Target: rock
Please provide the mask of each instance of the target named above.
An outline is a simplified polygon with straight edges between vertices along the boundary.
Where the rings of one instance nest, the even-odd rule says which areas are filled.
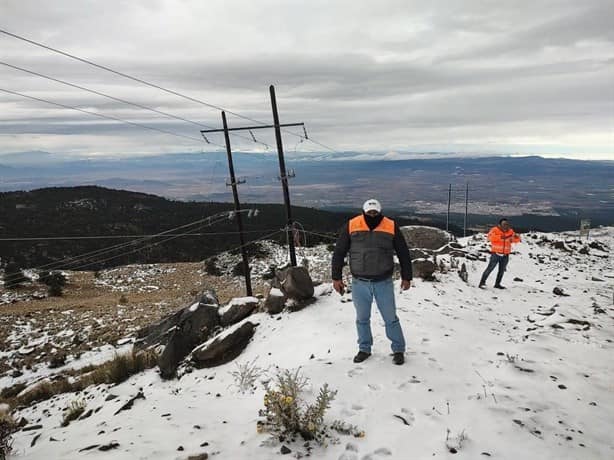
[[[51,356],[48,367],[51,369],[57,368],[63,366],[66,362],[66,357],[67,359],[66,353],[62,351],[59,351],[55,353],[55,354]]]
[[[132,397],[113,414],[114,416],[125,410],[130,410],[133,406],[136,400],[139,399],[146,399],[143,392],[142,388],[139,388],[139,389],[136,395]]]
[[[602,282],[606,281],[605,280],[601,278],[594,276],[592,276],[591,279],[591,281]]]
[[[214,367],[228,362],[236,358],[247,346],[254,334],[255,330],[256,324],[246,321],[239,327],[232,327],[230,332],[224,332],[222,337],[217,337],[194,350],[192,354],[192,360],[196,368],[210,367]]]
[[[424,249],[437,250],[448,244],[452,239],[451,235],[445,231],[434,227],[424,226],[406,226],[401,227],[401,231],[407,243],[410,248],[419,248]]]
[[[608,252],[608,250],[607,246],[597,241],[592,241],[589,245],[590,248],[600,250],[598,251]]]
[[[552,243],[552,247],[556,249],[562,250],[568,252],[572,252],[568,246],[562,241],[555,241],[553,242]]]
[[[518,277],[514,277],[513,280],[513,281],[518,282],[523,282],[523,279]]]
[[[284,455],[288,454],[292,452],[293,451],[286,446],[284,445],[283,444],[280,450],[280,452],[283,456]]]
[[[584,246],[578,252],[581,254],[585,255],[589,255],[590,253],[588,247]]]
[[[431,260],[413,260],[412,265],[413,277],[419,277],[425,280],[434,280],[433,274],[437,267]]]
[[[113,441],[108,444],[98,447],[98,450],[103,451],[107,451],[118,448],[121,445],[117,442]]]
[[[431,252],[423,249],[418,249],[413,248],[409,249],[410,256],[412,260],[416,259],[420,259],[422,258],[427,259],[431,257]]]
[[[305,267],[289,267],[276,272],[276,274],[273,286],[278,288],[284,293],[286,297],[297,300],[306,300],[312,298],[314,294],[314,285],[308,271]]]
[[[259,302],[256,297],[245,297],[247,298],[234,299],[223,309],[221,311],[220,323],[222,327],[226,327],[235,324],[249,316],[258,306]]]
[[[184,358],[196,347],[208,339],[215,328],[219,326],[220,320],[218,313],[219,303],[213,291],[208,291],[201,297],[200,301],[182,309],[164,318],[157,323],[140,330],[137,334],[135,345],[136,350],[164,345],[164,349],[158,360],[158,363],[162,378],[170,378],[174,376],[180,361]]]
[[[203,454],[193,455],[188,457],[187,460],[208,460],[209,456],[208,453],[201,453]]]
[[[553,289],[553,293],[556,295],[563,296],[569,296],[569,294],[566,294],[563,289],[557,286]]]
[[[264,303],[264,307],[267,312],[271,314],[278,314],[284,309],[287,298],[282,291],[276,288],[272,288],[269,293]]]
[[[179,322],[187,310],[194,308],[196,304],[193,304],[188,307],[183,308],[163,318],[158,322],[145,327],[141,329],[137,332],[137,339],[135,342],[135,348],[139,349],[143,349],[159,345],[164,345],[168,342],[169,333]],[[197,305],[207,305],[218,306],[219,302],[214,291],[205,291]]]

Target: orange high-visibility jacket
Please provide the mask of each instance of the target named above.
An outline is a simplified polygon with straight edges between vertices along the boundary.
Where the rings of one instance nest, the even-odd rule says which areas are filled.
[[[488,232],[488,238],[491,243],[491,252],[497,254],[510,255],[512,243],[518,243],[521,241],[520,236],[515,233],[511,228],[505,232],[497,226],[495,226]]]

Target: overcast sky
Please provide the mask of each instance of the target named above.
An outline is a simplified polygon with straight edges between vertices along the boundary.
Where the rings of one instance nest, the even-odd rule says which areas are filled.
[[[591,159],[614,159],[614,1],[390,1],[129,0],[124,1],[46,0],[0,0],[0,28],[262,122],[272,122],[268,86],[275,84],[282,123],[305,122],[309,136],[337,152],[356,151],[401,158],[407,152],[449,152],[538,154]],[[200,126],[162,116],[0,65],[0,88],[169,131],[192,139],[174,136],[127,125],[0,92],[0,153],[37,150],[78,155],[118,155],[211,150],[200,138]],[[222,126],[219,111],[148,87],[0,33],[0,61],[217,128]],[[332,151],[284,132],[286,152]],[[246,137],[232,137],[233,149],[262,150]],[[254,131],[258,139],[274,147],[273,132]],[[228,115],[230,127],[253,125],[252,121]],[[211,134],[210,140],[223,145],[223,136]]]

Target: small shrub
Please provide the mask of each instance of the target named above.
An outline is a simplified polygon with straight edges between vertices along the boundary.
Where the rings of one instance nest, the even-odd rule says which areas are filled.
[[[8,289],[15,289],[21,286],[21,284],[30,280],[24,274],[21,268],[14,262],[9,262],[5,268],[3,280],[4,282],[4,287]]]
[[[67,281],[65,276],[62,272],[56,271],[39,271],[39,281],[48,286],[56,285],[61,287],[65,286]]]
[[[61,286],[57,285],[51,285],[53,286],[48,286],[47,291],[48,296],[51,297],[61,297],[63,294],[63,290]]]
[[[237,363],[236,362],[237,370],[230,372],[230,373],[234,380],[234,384],[242,394],[248,392],[252,393],[256,387],[257,380],[266,373],[266,370],[255,365],[257,358],[252,361],[241,364]]]
[[[48,289],[48,296],[58,297],[63,295],[63,288],[66,284],[66,278],[61,272],[55,271],[51,272],[45,271],[39,271],[39,281],[47,285]]]
[[[65,412],[61,426],[64,427],[68,426],[71,421],[75,420],[85,411],[86,405],[85,401],[82,399],[78,399],[71,402],[69,406],[64,409]]]
[[[215,276],[221,276],[222,274],[221,270],[218,268],[217,263],[218,260],[217,257],[211,257],[207,259],[206,258],[204,265],[205,272],[210,275]]]
[[[8,456],[12,450],[12,435],[17,429],[17,424],[10,414],[0,410],[0,460],[5,460]]]
[[[313,440],[323,445],[328,434],[328,428],[324,423],[324,415],[338,392],[329,389],[328,384],[323,385],[314,403],[309,404],[302,400],[301,393],[308,383],[308,379],[302,376],[299,368],[295,372],[283,370],[277,374],[274,388],[267,381],[265,385],[266,393],[264,399],[264,409],[260,411],[260,415],[265,417],[265,422],[260,424],[263,430],[271,433],[281,438],[292,437],[300,434],[305,441]]]

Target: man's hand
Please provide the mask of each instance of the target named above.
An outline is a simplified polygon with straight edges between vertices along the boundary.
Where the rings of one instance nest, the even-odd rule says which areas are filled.
[[[341,295],[343,295],[345,292],[345,285],[342,280],[333,280],[333,288]]]
[[[411,280],[402,280],[401,285],[401,290],[403,291],[408,290],[411,286]]]

